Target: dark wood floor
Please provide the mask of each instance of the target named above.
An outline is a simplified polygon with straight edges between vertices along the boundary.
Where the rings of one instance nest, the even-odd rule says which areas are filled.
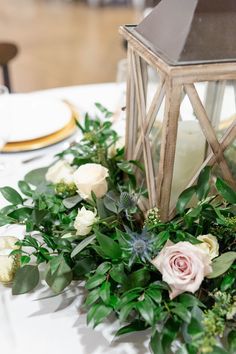
[[[119,25],[127,23],[137,23],[139,15],[132,8],[112,6],[99,8],[89,7],[84,3],[62,0],[0,0],[0,41],[12,41],[17,43],[20,48],[19,56],[12,62],[11,69],[13,89],[18,92],[23,92],[40,89],[63,86],[91,83],[114,81],[116,77],[117,62],[126,55],[121,43],[121,39],[118,33]]]

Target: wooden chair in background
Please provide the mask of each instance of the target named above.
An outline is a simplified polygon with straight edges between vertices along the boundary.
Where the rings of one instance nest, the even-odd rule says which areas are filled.
[[[0,66],[2,69],[3,77],[3,81],[4,85],[8,87],[9,91],[10,93],[11,91],[11,83],[9,71],[9,62],[17,55],[18,51],[18,49],[16,45],[12,43],[2,42],[0,42]]]

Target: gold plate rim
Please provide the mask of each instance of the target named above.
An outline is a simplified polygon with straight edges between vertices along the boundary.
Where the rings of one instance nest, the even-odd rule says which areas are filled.
[[[64,140],[70,136],[75,132],[76,128],[76,121],[77,117],[75,115],[73,111],[72,114],[70,121],[61,129],[49,135],[34,139],[25,141],[7,143],[2,150],[2,152],[19,152],[35,150],[49,146],[60,142]]]

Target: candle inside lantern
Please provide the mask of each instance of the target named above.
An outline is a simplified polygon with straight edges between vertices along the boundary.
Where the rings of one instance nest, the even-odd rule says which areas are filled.
[[[205,138],[202,131],[198,121],[188,120],[190,121],[180,121],[178,126],[178,130],[176,148],[174,167],[172,187],[171,200],[171,206],[173,207],[182,191],[186,188],[191,179],[195,174],[204,160],[205,150]]]

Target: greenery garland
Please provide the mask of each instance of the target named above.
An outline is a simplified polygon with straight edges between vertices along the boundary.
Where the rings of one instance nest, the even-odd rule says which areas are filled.
[[[200,175],[196,185],[184,191],[180,196],[176,206],[177,216],[167,223],[161,221],[157,207],[148,211],[145,216],[139,206],[148,193],[142,183],[143,166],[137,161],[124,161],[124,148],[119,147],[119,138],[109,119],[112,114],[101,105],[96,104],[106,119],[85,117],[83,125],[77,124],[83,135],[81,142],[73,144],[69,149],[57,155],[58,160],[54,166],[31,171],[17,184],[24,197],[11,187],[0,188],[1,193],[10,204],[0,210],[0,225],[13,224],[22,224],[26,226],[26,233],[23,240],[17,242],[11,256],[21,262],[15,274],[12,289],[14,295],[28,292],[35,288],[39,281],[38,264],[46,263],[45,280],[54,293],[59,294],[74,281],[85,280],[86,297],[84,306],[87,310],[87,322],[95,327],[112,313],[120,319],[121,327],[115,335],[120,336],[128,333],[150,329],[150,351],[155,354],[174,352],[180,353],[236,353],[236,295],[235,291],[236,227],[236,193],[219,177],[214,182],[215,194],[211,194],[213,181],[210,168],[206,167]],[[187,207],[193,196],[198,200],[195,207]],[[179,348],[173,350],[175,342]],[[219,339],[226,335],[224,342]]]

